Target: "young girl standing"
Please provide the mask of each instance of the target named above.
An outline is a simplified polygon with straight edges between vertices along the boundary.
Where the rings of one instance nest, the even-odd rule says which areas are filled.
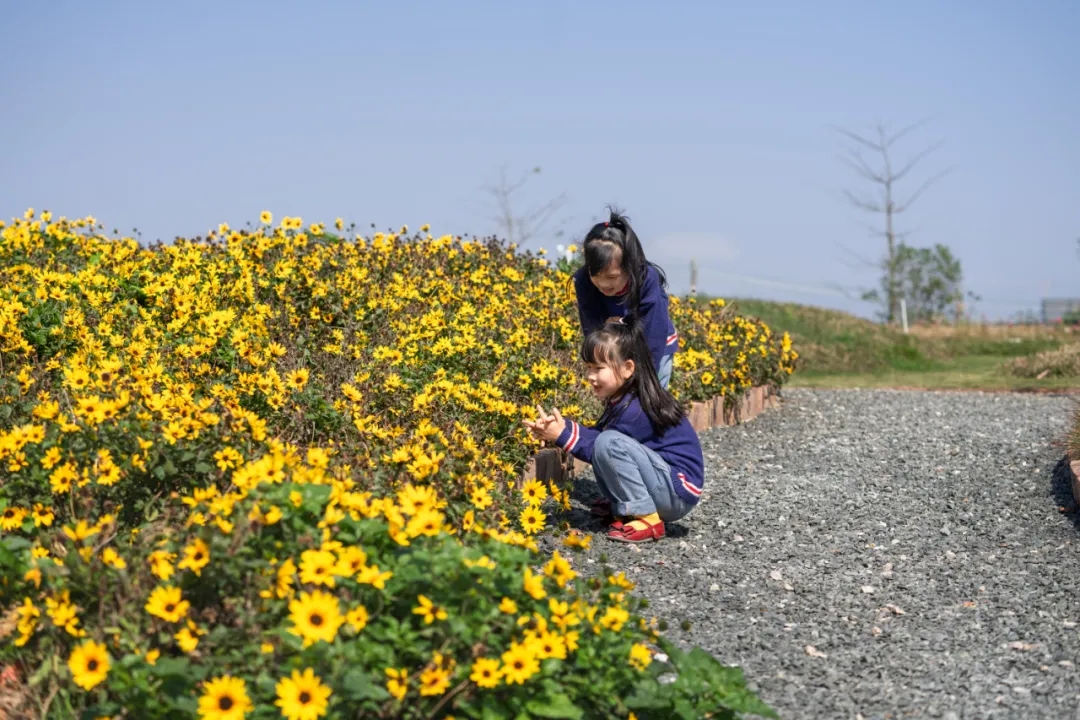
[[[635,322],[610,322],[585,337],[580,356],[588,366],[587,377],[595,395],[607,405],[593,428],[563,419],[556,408],[550,416],[538,405],[539,419],[525,423],[535,438],[555,443],[576,457],[592,465],[603,499],[593,507],[594,514],[607,517],[611,524],[607,536],[613,540],[633,543],[658,540],[665,535],[664,523],[679,520],[696,505],[702,493],[704,478],[703,456],[698,437],[678,402],[660,386],[643,332]]]
[[[669,315],[666,276],[658,266],[647,261],[638,238],[625,217],[613,210],[608,221],[596,224],[585,237],[583,244],[584,265],[573,276],[581,324],[584,334],[588,335],[608,321],[630,316],[636,317],[641,326],[662,387],[666,390],[670,381],[674,355],[678,350],[678,337]]]

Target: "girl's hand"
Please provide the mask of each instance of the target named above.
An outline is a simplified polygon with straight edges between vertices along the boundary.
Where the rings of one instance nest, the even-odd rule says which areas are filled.
[[[544,409],[539,405],[537,405],[539,416],[537,420],[532,422],[524,421],[524,423],[536,439],[551,442],[556,442],[565,428],[566,422],[562,417],[557,408],[552,410],[552,415],[548,415]]]

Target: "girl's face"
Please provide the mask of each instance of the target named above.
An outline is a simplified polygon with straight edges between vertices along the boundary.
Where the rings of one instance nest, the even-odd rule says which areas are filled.
[[[622,253],[616,252],[611,261],[599,274],[589,276],[592,282],[605,296],[617,296],[622,292],[629,282],[629,277],[622,267]]]
[[[634,374],[634,360],[626,360],[619,363],[613,363],[597,362],[591,363],[587,366],[586,377],[595,396],[602,401],[606,401],[616,394],[622,387]]]

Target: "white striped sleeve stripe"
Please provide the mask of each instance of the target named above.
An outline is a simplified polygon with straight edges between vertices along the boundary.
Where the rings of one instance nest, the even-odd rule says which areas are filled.
[[[569,436],[564,446],[564,450],[571,452],[576,445],[580,437],[579,428],[578,424],[574,421],[570,421],[571,431]]]
[[[673,333],[672,335],[668,336],[666,344],[669,345],[673,344],[673,343],[677,342],[678,338],[678,333]]]
[[[702,488],[697,487],[687,480],[686,476],[682,473],[678,473],[678,476],[683,486],[688,492],[696,497],[700,497],[702,492]]]

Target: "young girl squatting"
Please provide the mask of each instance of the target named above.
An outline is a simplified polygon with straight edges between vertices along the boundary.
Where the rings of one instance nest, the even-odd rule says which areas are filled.
[[[666,534],[664,523],[680,520],[696,506],[702,493],[704,478],[703,456],[698,437],[678,402],[660,386],[644,336],[639,327],[633,323],[610,322],[587,336],[581,348],[581,358],[588,365],[587,378],[595,395],[607,405],[593,428],[563,418],[556,408],[550,416],[540,406],[538,420],[525,423],[535,438],[554,442],[577,458],[592,465],[603,499],[593,507],[594,514],[605,516],[611,524],[606,535],[613,540],[633,543],[658,540]]]

